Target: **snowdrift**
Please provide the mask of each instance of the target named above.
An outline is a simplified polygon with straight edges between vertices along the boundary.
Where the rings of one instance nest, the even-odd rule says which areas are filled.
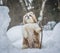
[[[43,46],[47,48],[51,48],[53,46],[54,48],[57,43],[59,44],[60,40],[60,38],[59,33],[60,35],[59,31],[60,32],[59,26],[60,28],[60,23],[58,23],[53,30],[49,31],[43,31]],[[23,30],[22,32],[23,28],[22,30],[23,26],[19,25],[21,26],[17,26],[13,27],[7,31],[7,35],[10,41],[11,40],[12,41],[12,45],[13,45],[18,48],[20,48],[22,45],[22,41],[23,33],[22,35]],[[58,41],[59,41],[59,42],[58,43]],[[19,45],[19,46],[18,47],[18,45]]]
[[[0,6],[0,36],[4,35],[4,33],[6,33],[8,27],[11,20],[8,14],[9,12],[9,11],[8,7],[4,6]]]
[[[15,26],[10,29],[7,31],[7,35],[8,39],[12,42],[11,44],[16,47],[18,48],[22,48],[22,44],[23,38],[22,40],[23,36],[23,26],[22,25],[20,26]]]

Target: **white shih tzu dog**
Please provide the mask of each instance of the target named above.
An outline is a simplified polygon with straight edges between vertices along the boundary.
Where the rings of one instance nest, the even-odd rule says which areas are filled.
[[[23,30],[23,48],[41,48],[40,35],[39,34],[41,31],[41,29],[37,23],[36,24],[37,20],[35,14],[32,12],[30,12],[26,14],[23,16],[23,21],[24,25]]]

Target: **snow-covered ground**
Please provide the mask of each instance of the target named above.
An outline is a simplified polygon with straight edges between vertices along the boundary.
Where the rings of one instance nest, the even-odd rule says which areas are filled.
[[[42,49],[24,49],[23,52],[30,52],[34,53],[33,52],[37,53],[35,52],[40,53],[38,52],[45,53],[54,53],[52,52],[56,53],[60,53],[60,32],[59,34],[60,31],[59,26],[60,28],[60,23],[58,23],[53,30],[49,30],[47,31],[43,30],[43,38]],[[15,47],[19,49],[21,49],[22,43],[22,36],[23,36],[21,32],[24,32],[22,30],[23,26],[19,25],[21,26],[15,26],[10,29],[7,31],[7,35],[9,39],[9,41],[10,39],[12,43],[11,44]],[[32,51],[32,50],[33,50],[34,51]]]
[[[50,21],[45,25],[44,25],[43,29],[46,30],[51,30],[55,27],[56,23],[55,21]]]
[[[22,36],[23,38],[22,33],[23,28],[22,30],[23,26],[22,28],[23,25],[15,26],[11,28],[7,31],[7,29],[9,25],[10,21],[10,16],[9,18],[8,13],[9,11],[7,7],[0,6],[0,53],[60,53],[60,22],[57,24],[56,25],[53,30],[49,30],[47,31],[43,30],[43,40],[42,45],[43,43],[42,48],[43,49],[21,49],[22,45]]]

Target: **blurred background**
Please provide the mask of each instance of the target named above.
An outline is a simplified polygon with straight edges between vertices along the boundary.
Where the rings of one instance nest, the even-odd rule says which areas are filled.
[[[42,2],[45,0],[0,0],[1,4],[2,3],[2,5],[0,4],[2,6],[8,6],[9,10],[10,10],[9,14],[11,18],[11,21],[9,27],[10,29],[13,25],[14,26],[18,25],[23,22],[22,21],[24,14],[25,14],[30,11],[33,11],[38,19],[39,15],[40,17],[41,6],[42,8]],[[57,24],[60,20],[60,0],[47,0],[45,6],[43,14],[44,19],[43,24],[46,25],[47,23],[47,22],[51,21],[55,21]],[[2,2],[1,2],[1,1],[2,1]]]

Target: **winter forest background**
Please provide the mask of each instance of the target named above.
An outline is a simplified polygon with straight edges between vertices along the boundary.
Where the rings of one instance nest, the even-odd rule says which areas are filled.
[[[11,18],[11,22],[9,28],[13,26],[18,25],[22,22],[22,19],[23,15],[27,12],[25,10],[28,6],[29,8],[29,4],[32,6],[32,10],[31,8],[30,11],[33,11],[35,14],[37,18],[41,15],[39,14],[41,9],[42,4],[44,0],[36,0],[38,1],[34,0],[22,0],[23,1],[21,2],[25,5],[23,7],[20,1],[22,1],[20,0],[1,0],[3,1],[3,5],[5,6],[9,6],[8,7],[10,11],[9,14]],[[54,21],[59,22],[60,20],[60,0],[47,0],[45,6],[44,11],[43,15],[44,13],[43,17],[44,15],[44,22],[43,23],[45,24],[49,21]],[[25,9],[23,9],[24,7]],[[31,2],[29,2],[29,1],[30,1]],[[35,8],[33,8],[33,7],[34,7]]]
[[[46,0],[45,5],[44,6],[44,10],[42,7],[43,3],[45,0],[0,0],[0,53],[60,53],[60,0]],[[40,13],[42,10],[43,9],[43,19],[41,24],[43,25],[43,34],[42,45],[42,49],[26,49],[22,50],[21,47],[22,46],[21,42],[22,40],[21,41],[22,35],[22,28],[23,22],[22,24],[23,18],[23,17],[27,12],[32,11],[34,12],[37,18],[37,19],[41,18]]]

